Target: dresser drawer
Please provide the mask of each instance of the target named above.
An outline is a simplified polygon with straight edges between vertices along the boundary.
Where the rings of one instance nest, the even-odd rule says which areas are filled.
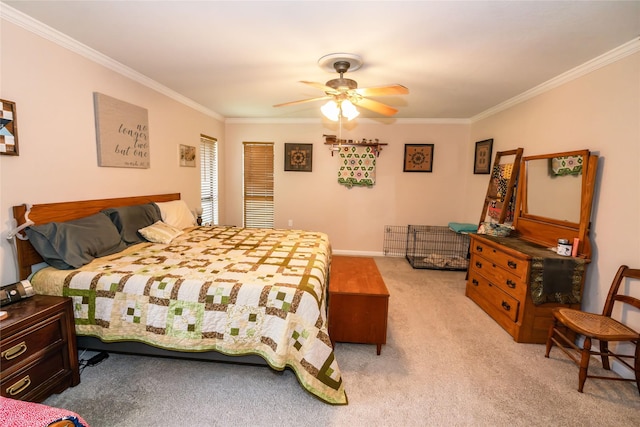
[[[515,298],[520,301],[525,301],[527,292],[527,287],[526,282],[522,281],[519,277],[507,271],[493,263],[487,259],[474,253],[471,257],[470,264],[471,268],[476,271],[494,285]]]
[[[519,301],[503,291],[497,286],[492,285],[489,281],[472,268],[469,272],[469,276],[467,288],[469,292],[477,294],[487,302],[490,306],[490,314],[495,318],[494,314],[514,322],[518,321],[518,314],[520,305]]]
[[[528,260],[515,257],[501,250],[497,247],[480,241],[473,238],[471,248],[471,253],[479,255],[491,259],[493,264],[502,268],[506,271],[512,274],[524,282],[527,282],[528,266]]]
[[[55,381],[66,374],[71,375],[65,368],[65,360],[61,351],[50,353],[48,357],[36,361],[25,368],[9,376],[3,376],[0,385],[0,396],[22,400],[27,399],[40,393],[45,389],[54,385]]]
[[[21,364],[33,357],[40,354],[47,349],[57,345],[63,341],[63,327],[60,316],[56,316],[34,325],[26,330],[24,334],[14,338],[3,340],[0,344],[0,361],[2,372],[4,373],[10,370],[13,366]]]

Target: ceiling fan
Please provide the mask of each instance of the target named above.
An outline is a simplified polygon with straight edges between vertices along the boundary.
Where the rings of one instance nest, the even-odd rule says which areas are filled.
[[[403,95],[410,93],[406,87],[398,84],[365,88],[359,88],[355,80],[344,78],[344,74],[349,70],[354,71],[362,67],[362,59],[356,55],[344,53],[337,53],[323,56],[319,59],[318,64],[327,70],[339,73],[339,78],[329,80],[325,84],[307,81],[301,81],[301,83],[323,90],[326,94],[323,96],[278,104],[273,107],[281,107],[316,101],[329,100],[322,108],[323,114],[333,120],[337,121],[339,117],[345,116],[350,119],[358,115],[355,106],[359,106],[386,116],[391,116],[397,113],[397,109],[377,101],[367,98],[371,96]]]

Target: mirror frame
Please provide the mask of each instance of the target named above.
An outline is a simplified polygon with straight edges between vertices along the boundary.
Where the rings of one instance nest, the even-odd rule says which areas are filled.
[[[517,207],[514,220],[514,226],[519,238],[547,247],[556,247],[558,238],[565,238],[572,242],[575,238],[579,238],[578,257],[591,259],[591,244],[589,236],[589,232],[598,156],[591,154],[588,149],[523,157],[519,177],[516,203]],[[528,160],[549,159],[564,156],[584,156],[580,205],[580,218],[578,223],[539,216],[528,213],[527,196],[527,182]]]

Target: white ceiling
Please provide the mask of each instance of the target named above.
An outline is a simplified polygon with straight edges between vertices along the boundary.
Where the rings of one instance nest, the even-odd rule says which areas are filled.
[[[316,62],[323,55],[340,52],[360,55],[365,63],[360,69],[345,76],[358,81],[359,88],[397,83],[409,87],[409,95],[374,98],[399,109],[396,118],[470,118],[637,38],[640,34],[640,1],[240,1],[1,1],[16,9],[226,118],[319,118],[321,102],[273,109],[274,104],[320,96],[322,91],[299,83],[303,79],[323,83],[338,76],[320,68]],[[382,117],[362,110],[361,117]]]

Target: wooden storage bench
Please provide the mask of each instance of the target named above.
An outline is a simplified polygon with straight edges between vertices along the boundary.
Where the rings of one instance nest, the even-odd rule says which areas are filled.
[[[373,258],[357,257],[333,256],[331,263],[331,267],[329,287],[328,313],[329,333],[332,343],[341,342],[376,344],[378,356],[381,352],[381,346],[386,343],[387,322],[389,293]]]

